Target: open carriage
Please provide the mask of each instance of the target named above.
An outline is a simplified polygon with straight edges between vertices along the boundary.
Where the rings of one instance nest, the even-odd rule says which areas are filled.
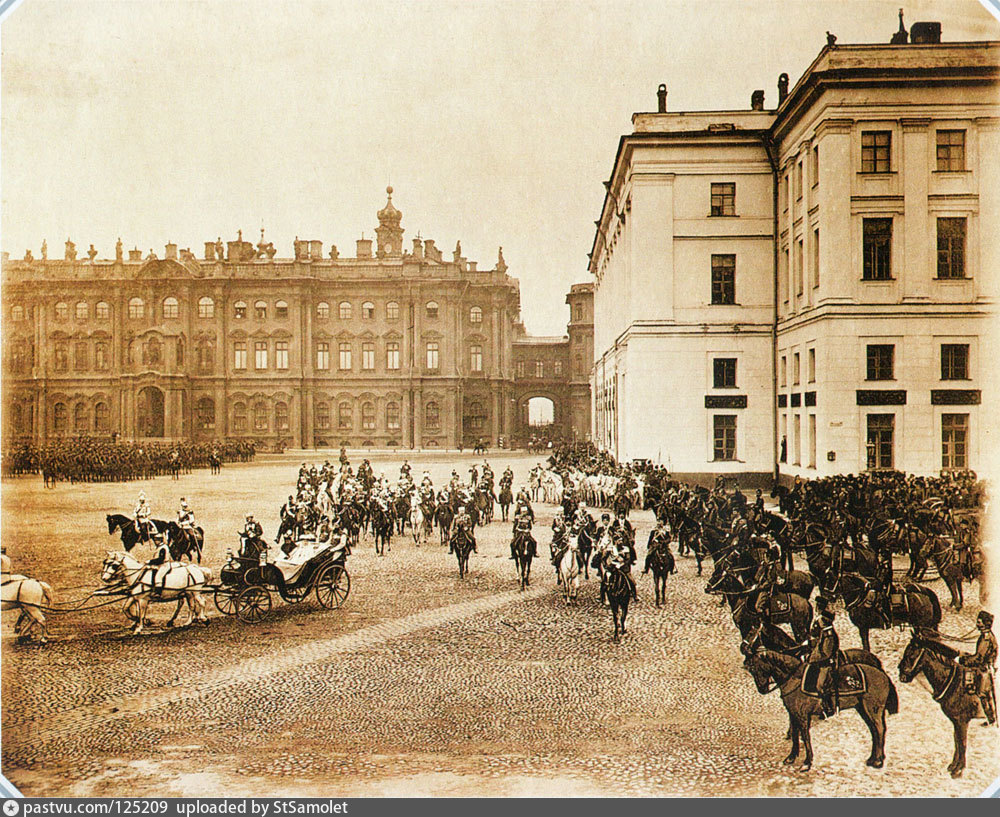
[[[222,613],[235,616],[247,623],[259,623],[270,613],[273,605],[272,593],[276,593],[287,603],[294,604],[304,601],[313,590],[320,605],[329,609],[339,608],[348,597],[350,590],[350,577],[345,565],[348,550],[339,542],[317,542],[309,538],[300,540],[289,556],[279,551],[277,557],[268,560],[268,548],[251,546],[244,540],[238,553],[230,552],[228,561],[220,573],[220,583],[213,588],[215,604]]]

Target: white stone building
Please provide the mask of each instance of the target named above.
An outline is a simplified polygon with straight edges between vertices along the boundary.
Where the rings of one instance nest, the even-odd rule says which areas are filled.
[[[763,91],[754,92],[750,110],[668,113],[665,86],[660,86],[658,112],[633,115],[634,132],[621,139],[591,255],[595,287],[594,440],[620,459],[650,458],[691,477],[733,472],[764,482],[774,472],[807,477],[885,467],[926,474],[946,468],[981,468],[988,407],[996,404],[985,375],[983,340],[997,294],[1000,134],[1000,42],[942,43],[933,24],[914,24],[912,44],[827,45],[792,90],[782,75],[777,110],[764,110]]]

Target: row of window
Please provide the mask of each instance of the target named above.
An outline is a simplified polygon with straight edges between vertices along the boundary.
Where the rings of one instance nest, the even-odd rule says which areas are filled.
[[[315,368],[323,372],[331,369],[331,343],[323,341],[316,343]],[[353,345],[347,341],[338,343],[337,369],[341,371],[353,370]],[[425,344],[424,368],[433,371],[440,369],[440,342],[432,341]],[[391,371],[400,370],[400,342],[390,341],[385,344],[385,369]],[[267,341],[255,341],[253,345],[255,370],[269,369],[269,345]],[[361,371],[375,371],[375,342],[366,341],[361,343]],[[234,341],[234,370],[244,370],[248,368],[248,341]],[[483,372],[483,347],[479,344],[471,344],[469,348],[469,368],[472,373]],[[279,370],[288,369],[288,341],[276,341],[275,346],[274,367]]]
[[[891,173],[892,131],[863,131],[861,149],[861,173]],[[937,129],[936,134],[936,170],[940,172],[960,172],[966,170],[965,150],[966,142],[966,131],[959,129]]]
[[[892,280],[891,254],[893,227],[893,218],[863,218],[863,280]],[[937,219],[937,277],[944,279],[961,279],[966,277],[965,249],[966,245],[967,219],[963,217],[943,217]]]
[[[99,402],[94,405],[93,410],[85,403],[79,401],[73,409],[72,420],[72,433],[110,432],[110,412],[109,405],[104,402]],[[57,433],[66,433],[70,431],[69,422],[69,407],[64,402],[56,402],[53,407],[53,430]]]
[[[544,378],[546,375],[546,366],[544,361],[539,360],[534,362],[530,369],[534,378]],[[516,376],[519,378],[524,378],[528,376],[529,366],[530,361],[519,360],[516,364]],[[552,361],[551,368],[552,377],[561,377],[563,373],[563,364],[561,360]],[[579,369],[578,374],[582,374],[582,356],[576,356],[579,363]]]
[[[940,345],[940,380],[970,380],[969,367],[970,345],[961,343],[946,343]],[[890,381],[895,379],[894,362],[895,344],[867,344],[866,349],[866,381]],[[807,349],[808,382],[815,382],[816,374],[815,349]],[[792,356],[792,376],[791,385],[800,385],[800,353],[796,352]],[[780,386],[785,387],[788,383],[788,356],[783,354],[780,358]],[[733,378],[735,382],[735,360],[732,360]],[[717,368],[716,388],[727,387],[718,385],[719,380]]]

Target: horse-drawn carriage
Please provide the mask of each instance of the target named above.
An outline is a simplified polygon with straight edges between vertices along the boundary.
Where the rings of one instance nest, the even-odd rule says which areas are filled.
[[[243,536],[239,553],[230,551],[228,561],[221,571],[219,584],[212,586],[216,607],[225,615],[235,615],[245,623],[258,623],[268,615],[272,608],[272,593],[276,593],[288,604],[302,603],[313,589],[320,605],[329,609],[339,608],[348,597],[350,590],[350,577],[345,565],[347,552],[346,546],[339,542],[318,542],[310,538],[301,539],[292,553],[269,561],[265,544],[249,541]]]

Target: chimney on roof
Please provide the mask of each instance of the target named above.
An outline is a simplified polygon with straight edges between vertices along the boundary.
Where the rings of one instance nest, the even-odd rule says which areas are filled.
[[[165,245],[165,259],[171,259],[176,260],[178,254],[177,250],[178,250],[177,244],[171,242]]]
[[[789,77],[787,73],[781,73],[778,79],[778,104],[780,105],[788,95],[789,89]]]
[[[895,45],[902,44],[907,44],[908,39],[908,35],[904,25],[903,14],[903,9],[899,8],[899,27],[896,33],[891,37],[890,43]]]
[[[760,89],[752,91],[751,102],[751,109],[755,111],[764,111],[765,90]]]
[[[417,259],[422,259],[424,254],[423,247],[423,241],[418,237],[413,239],[413,243],[412,244],[413,248],[412,253],[413,257]]]
[[[666,113],[667,88],[665,84],[660,84],[657,92],[658,104],[658,113]]]
[[[917,22],[912,24],[910,31],[910,40],[911,44],[939,44],[941,41],[941,22]]]
[[[362,238],[357,240],[357,245],[356,258],[372,258],[372,240]]]

